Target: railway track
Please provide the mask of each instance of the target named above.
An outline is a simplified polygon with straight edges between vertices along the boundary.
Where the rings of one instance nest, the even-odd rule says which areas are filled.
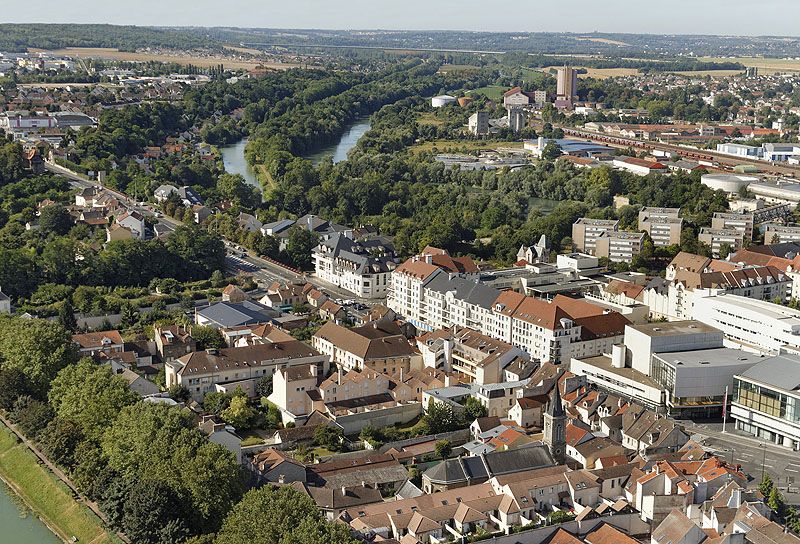
[[[561,127],[566,136],[580,138],[620,148],[632,148],[651,152],[656,150],[673,152],[684,158],[699,161],[712,161],[731,169],[735,166],[743,164],[751,164],[758,167],[762,171],[789,177],[800,177],[800,168],[788,165],[778,165],[769,162],[743,157],[734,157],[706,150],[693,149],[659,142],[645,141],[622,137],[596,133],[567,127]]]

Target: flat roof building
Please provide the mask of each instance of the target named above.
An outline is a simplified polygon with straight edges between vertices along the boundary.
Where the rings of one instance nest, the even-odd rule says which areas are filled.
[[[573,246],[577,251],[591,255],[595,255],[597,239],[605,232],[610,231],[618,231],[619,220],[589,219],[591,218],[580,218],[573,224],[572,231]]]
[[[753,233],[754,217],[753,213],[731,213],[715,212],[713,216],[711,228],[719,230],[736,230],[744,234],[746,239],[752,239]]]
[[[800,356],[793,354],[780,354],[775,356],[761,359],[758,363],[735,377],[731,414],[737,430],[750,434],[758,438],[796,450],[800,450]]]
[[[701,298],[695,305],[694,315],[696,319],[723,331],[727,343],[755,350],[777,353],[781,348],[800,354],[800,311],[769,302],[736,295],[725,294]]]
[[[644,241],[644,233],[640,232],[610,231],[605,231],[595,240],[595,256],[608,258],[611,262],[623,262],[630,263],[636,255],[640,253],[642,249]]]
[[[645,207],[639,212],[638,225],[638,230],[647,232],[650,236],[655,246],[659,247],[680,244],[680,239],[683,220],[679,216],[680,212],[680,208],[665,208]]]
[[[719,258],[723,246],[727,246],[730,254],[737,251],[743,247],[745,233],[736,229],[719,229],[703,227],[698,236],[699,241],[709,246],[713,257]]]
[[[761,360],[760,355],[723,347],[719,348],[674,352],[653,353],[652,357],[650,377],[661,385],[666,392],[666,400],[668,411],[671,416],[684,418],[717,416],[721,414],[726,391],[732,394],[735,375],[746,371]]]

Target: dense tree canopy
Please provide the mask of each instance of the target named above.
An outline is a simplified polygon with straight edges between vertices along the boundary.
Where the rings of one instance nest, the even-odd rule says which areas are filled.
[[[349,528],[342,524],[327,522],[321,516],[313,500],[287,486],[276,488],[266,486],[247,493],[228,515],[216,539],[214,544],[316,544],[320,543],[335,544],[356,544],[357,540],[350,536]]]
[[[108,365],[99,365],[91,359],[85,358],[61,370],[52,382],[48,396],[51,406],[60,418],[71,420],[79,424],[84,435],[90,438],[99,439],[106,428],[110,426],[121,409],[138,400],[138,395],[131,391],[126,380],[115,374]]]
[[[26,319],[14,317],[0,317],[0,369],[7,370],[15,369],[21,371],[29,381],[30,390],[41,395],[47,391],[51,381],[61,369],[73,363],[77,358],[77,353],[71,339],[70,333],[58,324],[36,319]]]

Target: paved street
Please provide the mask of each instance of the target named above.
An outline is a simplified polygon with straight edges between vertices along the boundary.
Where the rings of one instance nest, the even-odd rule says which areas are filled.
[[[372,304],[385,302],[385,300],[372,300],[360,298],[342,289],[317,279],[312,275],[300,275],[269,261],[255,256],[251,253],[245,251],[226,239],[226,265],[227,271],[234,274],[243,273],[251,274],[260,283],[268,285],[277,281],[283,283],[307,281],[334,299],[347,300]],[[173,230],[181,223],[162,214],[157,215],[149,205],[140,206],[125,194],[105,187],[105,189],[131,210],[135,210],[146,216],[155,216],[159,218],[159,223]],[[67,178],[77,187],[86,187],[99,186],[98,182],[93,182],[65,168],[50,162],[46,162],[47,170]]]
[[[726,433],[722,434],[722,422],[694,422],[683,421],[687,431],[695,439],[711,449],[722,459],[734,464],[741,464],[744,471],[753,477],[756,485],[762,478],[762,467],[778,485],[784,493],[787,502],[800,505],[800,452],[792,451],[787,448],[768,443],[735,430],[732,423],[729,419],[727,426]],[[792,491],[787,493],[787,488]]]

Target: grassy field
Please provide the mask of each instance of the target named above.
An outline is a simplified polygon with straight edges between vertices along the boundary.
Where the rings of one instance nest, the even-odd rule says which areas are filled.
[[[263,51],[256,49],[252,48],[242,47],[231,45],[223,45],[224,49],[225,49],[245,54],[249,54],[257,56],[262,54]]]
[[[439,126],[444,125],[444,120],[437,118],[435,113],[428,112],[422,114],[417,117],[417,121],[420,125]]]
[[[519,68],[526,82],[540,82],[544,78],[545,74],[540,70],[532,68],[526,68]]]
[[[441,73],[466,72],[475,72],[481,69],[479,66],[469,65],[447,64],[449,65],[444,65],[439,68],[438,72]]]
[[[721,62],[738,62],[748,67],[756,67],[761,72],[767,75],[777,72],[793,71],[796,72],[800,71],[800,60],[790,59],[761,58],[759,57],[734,57],[730,58],[718,57],[702,57],[698,60],[704,61]]]
[[[468,94],[474,94],[478,93],[482,94],[486,96],[491,100],[496,101],[502,100],[503,95],[508,89],[507,87],[495,85],[491,85],[471,90]]]
[[[0,472],[27,504],[52,528],[59,532],[64,541],[74,536],[81,542],[95,544],[114,544],[120,542],[102,527],[102,523],[91,511],[74,499],[70,490],[53,476],[48,470],[40,465],[36,457],[23,445],[17,443],[15,438],[4,426],[0,425]]]
[[[115,48],[86,48],[70,47],[49,52],[55,55],[60,55],[78,58],[93,58],[137,62],[146,62],[151,61],[169,63],[177,63],[183,65],[192,65],[204,68],[215,66],[222,64],[227,68],[234,69],[253,69],[259,66],[281,70],[285,70],[300,66],[296,64],[268,63],[251,60],[232,59],[222,56],[215,55],[177,54],[120,51]],[[30,49],[31,52],[41,51]]]
[[[426,142],[414,145],[410,148],[414,153],[419,153],[431,151],[436,148],[441,152],[447,149],[472,151],[477,150],[493,150],[500,147],[513,148],[522,148],[523,142],[515,142],[472,140],[459,141],[441,140]]]

